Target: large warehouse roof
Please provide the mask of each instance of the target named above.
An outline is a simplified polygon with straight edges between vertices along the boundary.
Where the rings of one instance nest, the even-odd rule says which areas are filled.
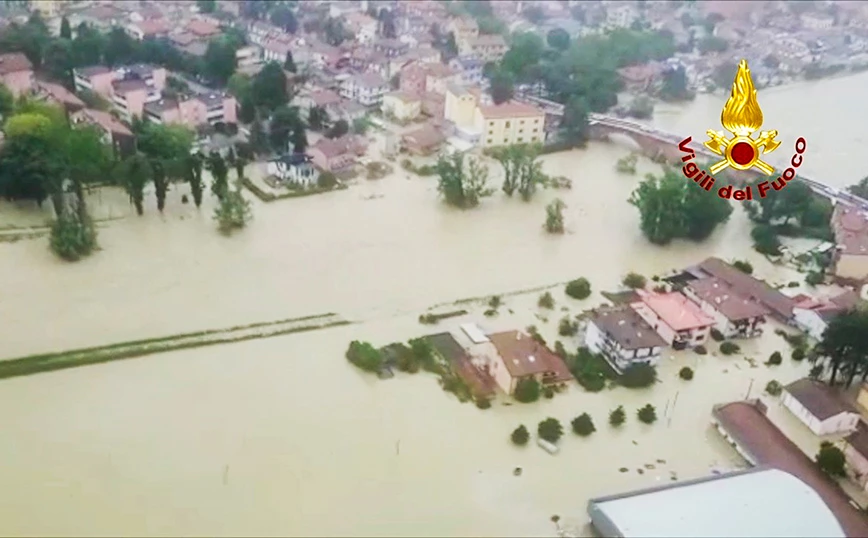
[[[588,505],[588,512],[596,529],[604,536],[611,537],[767,537],[829,537],[844,538],[845,534],[835,517],[817,493],[797,478],[781,470],[760,467],[754,469],[591,500]]]

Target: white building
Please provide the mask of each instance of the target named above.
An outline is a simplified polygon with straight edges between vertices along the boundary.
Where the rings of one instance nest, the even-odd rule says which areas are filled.
[[[784,389],[781,400],[782,404],[810,429],[814,434],[820,436],[848,432],[855,430],[860,420],[860,416],[856,409],[842,398],[835,389],[821,382],[807,378],[803,378],[788,385]]]
[[[727,283],[719,279],[713,277],[690,281],[683,291],[684,295],[699,305],[702,311],[712,317],[715,322],[715,328],[728,338],[747,338],[761,335],[769,310],[762,304],[739,294]]]
[[[387,81],[382,77],[374,73],[364,73],[359,75],[351,76],[341,82],[340,93],[342,97],[355,101],[365,106],[377,106],[381,104],[383,97],[390,89]]]
[[[666,484],[642,490],[613,495],[590,500],[587,508],[592,524],[600,536],[623,537],[670,536],[705,536],[752,537],[756,536],[795,537],[807,536],[844,537],[845,533],[836,517],[816,491],[796,477],[779,469],[760,467],[753,469]]]
[[[268,175],[276,177],[282,181],[299,186],[308,187],[314,185],[318,179],[318,175],[309,156],[302,154],[292,154],[282,156],[268,161],[267,168]]]
[[[588,322],[585,333],[585,344],[589,350],[604,355],[615,368],[622,371],[629,366],[636,363],[656,364],[666,343],[629,305],[616,308],[602,309],[594,312]]]
[[[626,2],[616,5],[610,5],[606,7],[606,21],[609,27],[623,28],[627,28],[631,26],[634,21],[638,18],[639,14],[637,9],[632,5]]]
[[[834,26],[835,20],[833,15],[821,13],[805,13],[800,16],[801,22],[804,28],[810,30],[826,30],[830,29]]]

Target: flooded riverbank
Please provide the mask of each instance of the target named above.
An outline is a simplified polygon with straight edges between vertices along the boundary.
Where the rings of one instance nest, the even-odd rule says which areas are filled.
[[[0,315],[3,358],[332,312],[359,324],[258,341],[182,351],[0,382],[0,405],[15,411],[0,416],[0,479],[13,492],[0,507],[0,531],[12,535],[554,535],[551,516],[558,513],[567,527],[582,526],[587,498],[668,481],[672,472],[684,479],[709,473],[711,467],[739,465],[740,459],[708,427],[711,404],[759,393],[770,378],[786,383],[802,375],[807,366],[786,358],[782,367],[749,366],[740,354],[730,358],[676,354],[660,366],[661,383],[646,393],[620,389],[590,395],[578,388],[532,405],[495,406],[486,412],[456,401],[426,375],[381,381],[353,369],[342,356],[350,339],[383,344],[448,328],[420,326],[417,316],[433,304],[542,286],[582,276],[589,279],[596,293],[572,311],[595,305],[600,290],[612,289],[631,269],[649,276],[697,262],[710,255],[750,260],[760,276],[780,283],[795,279],[790,271],[772,266],[749,248],[749,223],[741,208],[706,242],[654,247],[640,236],[637,211],[625,201],[642,176],[658,167],[641,159],[637,176],[616,175],[614,162],[629,151],[624,146],[594,143],[585,150],[549,155],[543,159],[545,172],[572,178],[572,191],[545,191],[529,204],[497,194],[472,211],[451,210],[438,201],[435,178],[410,178],[402,171],[379,181],[362,181],[345,191],[263,205],[252,199],[254,219],[248,229],[228,239],[217,233],[208,200],[201,211],[179,202],[181,190],[172,191],[165,216],[157,214],[151,201],[144,218],[133,217],[124,193],[105,189],[91,204],[97,218],[126,216],[99,229],[102,251],[76,265],[54,260],[42,238],[0,245]],[[804,135],[810,144],[805,169],[840,187],[856,181],[868,167],[859,126],[845,126],[841,142],[831,138],[819,116],[854,117],[849,95],[868,81],[864,76],[815,82],[813,88],[765,90],[760,96],[768,128],[779,129],[784,140]],[[532,429],[549,415],[566,423],[581,412],[591,413],[599,431],[586,440],[567,433],[555,458],[534,446],[518,449],[509,444],[508,435],[520,422]],[[722,102],[704,95],[685,107],[659,111],[656,123],[679,130],[716,128]],[[516,315],[481,322],[523,327],[534,322],[551,343],[559,314],[544,323],[534,317],[537,294],[505,300]],[[567,234],[556,238],[543,232],[544,206],[555,196],[565,199]],[[762,363],[774,350],[787,351],[781,339],[770,332],[743,348]],[[39,225],[45,216],[2,205],[0,225]],[[630,415],[623,431],[615,432],[605,423],[609,410],[623,404]],[[652,427],[638,424],[634,408],[654,403],[662,419]],[[681,365],[696,366],[696,379],[686,383],[675,376]],[[800,109],[811,101],[803,120],[784,111]]]

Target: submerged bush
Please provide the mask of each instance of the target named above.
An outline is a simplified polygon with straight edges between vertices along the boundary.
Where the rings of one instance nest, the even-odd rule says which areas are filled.
[[[656,409],[652,404],[647,404],[641,408],[637,411],[637,415],[640,421],[646,424],[652,424],[657,420]]]
[[[521,425],[512,432],[511,436],[511,440],[515,445],[520,446],[526,445],[529,439],[529,433],[527,429],[524,425]]]
[[[568,283],[565,289],[565,293],[570,297],[580,300],[586,299],[591,293],[591,287],[589,281],[584,278],[578,278]]]
[[[780,365],[782,362],[782,354],[778,351],[776,351],[772,353],[767,362],[768,365]]]
[[[692,380],[694,376],[694,372],[690,367],[684,366],[679,372],[679,377],[684,380]]]
[[[772,380],[767,383],[765,390],[768,394],[773,396],[777,396],[781,394],[783,389],[782,385],[776,380]]]
[[[574,433],[581,436],[587,436],[596,431],[596,429],[592,419],[587,413],[583,413],[572,420],[571,425]]]
[[[86,216],[82,217],[74,214],[63,214],[52,223],[49,239],[49,245],[52,252],[59,257],[67,261],[77,261],[91,254],[97,248],[97,236],[95,227],[90,218]]]
[[[619,406],[610,412],[609,417],[609,421],[610,425],[617,427],[623,425],[626,420],[626,413],[623,406]]]
[[[657,378],[656,368],[652,365],[645,363],[637,363],[631,365],[625,369],[619,379],[619,383],[623,386],[629,388],[645,388],[654,384]]]
[[[723,342],[720,346],[720,350],[723,355],[730,355],[740,352],[740,347],[736,344],[732,342]]]
[[[230,190],[220,199],[218,207],[215,209],[214,218],[218,223],[218,228],[220,232],[227,235],[236,230],[244,228],[252,218],[252,212],[249,201],[244,198],[240,190]]]

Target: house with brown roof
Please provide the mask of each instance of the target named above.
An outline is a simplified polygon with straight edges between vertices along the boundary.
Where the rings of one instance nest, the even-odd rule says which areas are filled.
[[[367,146],[361,138],[351,134],[347,134],[339,138],[335,139],[322,138],[307,150],[313,162],[320,170],[335,173],[347,172],[354,168],[358,160],[365,152]]]
[[[687,297],[696,303],[702,311],[711,316],[715,321],[715,328],[728,338],[747,338],[761,335],[769,310],[762,304],[755,300],[742,296],[727,283],[717,278],[712,277],[690,281],[681,292]]]
[[[849,289],[828,299],[815,300],[811,298],[798,304],[794,308],[794,323],[802,330],[806,332],[815,340],[819,341],[832,319],[846,311],[855,308],[864,303],[857,293]]]
[[[23,53],[16,52],[12,53],[0,54],[0,82],[8,88],[15,97],[28,93],[33,89],[35,81],[33,67],[30,61]]]
[[[37,96],[43,99],[59,104],[68,112],[74,112],[86,107],[85,103],[74,94],[61,85],[45,81],[36,81],[36,88]]]
[[[147,19],[129,24],[126,28],[128,34],[135,39],[141,41],[147,38],[153,38],[166,36],[171,29],[171,25],[165,19],[159,18],[157,19]]]
[[[764,305],[774,317],[785,323],[791,323],[793,318],[793,310],[795,306],[795,301],[766,283],[738,269],[716,257],[710,257],[702,262],[690,271],[700,278],[709,277],[714,277],[730,286],[730,288],[741,296],[758,302]]]
[[[402,147],[408,152],[415,155],[430,155],[436,152],[441,146],[445,142],[446,138],[442,131],[430,122],[417,129],[402,135],[401,140]]]
[[[868,491],[868,425],[863,421],[859,421],[856,430],[844,439],[842,450],[846,459],[848,473],[855,482],[866,491]]]
[[[857,209],[838,204],[833,213],[831,225],[837,247],[833,257],[833,274],[843,281],[853,283],[868,280],[868,216]]]
[[[602,354],[619,372],[636,363],[656,364],[667,343],[651,326],[628,305],[611,308],[601,308],[592,312],[586,327],[584,341],[590,351]]]
[[[112,146],[118,154],[122,157],[129,155],[135,152],[135,137],[131,130],[125,125],[108,113],[100,110],[85,108],[70,115],[71,122],[75,125],[89,125],[97,128],[103,135],[103,142]]]
[[[817,380],[806,378],[802,378],[784,387],[781,403],[812,431],[816,435],[820,436],[853,431],[856,427],[860,420],[860,414],[853,405],[849,403],[837,389]]]
[[[768,419],[765,405],[757,400],[752,401],[738,401],[714,406],[712,413],[712,424],[745,460],[754,466],[767,466],[779,469],[796,477],[816,491],[838,520],[848,537],[859,537],[868,536],[868,517],[858,509],[852,505],[848,496],[835,481],[824,473],[811,459]]]
[[[496,389],[494,381],[488,374],[475,367],[471,357],[451,333],[440,333],[434,335],[426,336],[425,340],[429,342],[433,351],[445,362],[449,365],[453,372],[460,376],[470,389],[475,398],[490,398],[494,396]]]
[[[551,385],[565,383],[574,379],[563,360],[542,344],[538,342],[529,335],[519,331],[515,330],[487,335],[497,352],[488,357],[487,370],[497,384],[506,393],[512,396],[519,380],[532,378],[544,385]]]
[[[197,38],[206,41],[220,34],[221,32],[220,28],[216,25],[210,23],[210,22],[200,19],[191,19],[186,26],[186,30]]]

